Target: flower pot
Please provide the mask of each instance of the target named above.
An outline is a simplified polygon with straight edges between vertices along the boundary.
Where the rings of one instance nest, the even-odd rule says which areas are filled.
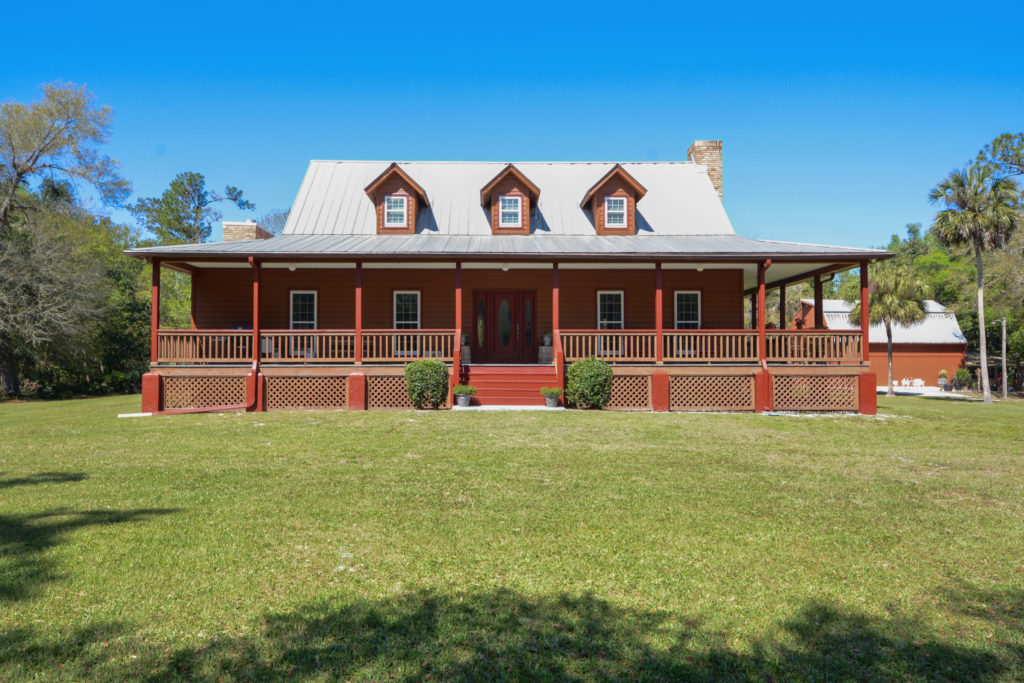
[[[468,394],[460,394],[456,395],[457,405],[460,407],[466,407],[470,406],[472,396]]]
[[[550,408],[559,407],[559,396],[545,396],[544,398],[545,402],[545,406]]]
[[[547,335],[542,335],[542,346],[551,346],[553,337],[549,334],[545,334]]]

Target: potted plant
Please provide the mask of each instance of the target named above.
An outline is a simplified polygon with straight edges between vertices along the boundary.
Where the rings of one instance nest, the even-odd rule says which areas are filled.
[[[553,336],[551,331],[545,331],[542,335],[542,345],[546,347],[551,346],[553,340]]]
[[[477,393],[477,387],[470,385],[458,385],[453,388],[453,393],[455,396],[457,401],[457,405],[461,407],[468,407],[470,404],[472,396]]]
[[[468,344],[468,335],[464,333],[462,334],[461,335],[461,346],[467,346]]]
[[[940,369],[937,384],[941,391],[948,383],[948,372],[944,369]]]
[[[541,393],[544,397],[546,407],[558,407],[560,397],[562,393],[562,389],[559,387],[544,387],[540,389]]]

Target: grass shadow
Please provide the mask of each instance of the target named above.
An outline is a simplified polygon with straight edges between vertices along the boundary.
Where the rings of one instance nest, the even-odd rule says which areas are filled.
[[[914,622],[892,617],[884,619],[847,611],[822,603],[811,603],[780,625],[782,636],[777,640],[759,640],[739,649],[730,646],[725,635],[669,613],[627,609],[589,595],[532,598],[506,590],[456,595],[414,592],[383,600],[310,605],[293,612],[267,615],[260,634],[250,637],[213,637],[184,648],[170,649],[136,640],[129,632],[107,625],[93,634],[82,630],[65,639],[47,640],[25,629],[0,637],[0,664],[29,677],[58,671],[80,677],[151,680],[225,680],[380,679],[473,681],[484,680],[732,680],[737,681],[804,680],[887,681],[891,680],[988,681],[1007,675],[1009,664],[993,652],[941,641]]]
[[[25,599],[33,595],[40,586],[57,578],[54,562],[46,556],[46,550],[64,541],[67,534],[81,528],[102,525],[112,525],[142,520],[158,515],[170,514],[178,511],[174,509],[144,509],[120,511],[104,510],[73,511],[63,508],[40,513],[17,515],[0,515],[0,602]]]
[[[85,473],[77,472],[41,472],[36,474],[25,477],[21,477],[0,479],[0,489],[4,489],[19,486],[58,483],[79,482],[84,480],[88,477]],[[0,477],[4,474],[0,472]]]

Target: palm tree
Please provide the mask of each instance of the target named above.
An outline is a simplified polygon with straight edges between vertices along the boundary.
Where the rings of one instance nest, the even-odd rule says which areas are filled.
[[[869,321],[873,324],[884,324],[887,336],[888,364],[888,385],[887,396],[894,396],[892,328],[894,324],[908,326],[919,322],[925,318],[925,286],[912,275],[911,271],[904,266],[889,261],[874,266],[873,277],[869,277]],[[848,300],[854,305],[849,317],[852,324],[860,326],[861,308],[859,296],[855,298],[851,296]],[[862,343],[867,344],[869,340],[865,339]]]
[[[977,300],[981,375],[985,403],[992,402],[988,371],[984,308],[983,252],[1003,247],[1022,220],[1018,208],[1019,191],[1015,180],[1005,177],[996,177],[991,167],[973,166],[963,170],[955,170],[929,193],[930,202],[947,207],[937,213],[932,231],[944,245],[964,247],[975,254],[977,277]]]

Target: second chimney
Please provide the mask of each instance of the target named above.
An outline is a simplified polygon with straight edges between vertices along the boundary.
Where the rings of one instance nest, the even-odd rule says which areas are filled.
[[[272,237],[270,233],[259,226],[255,221],[249,220],[241,222],[222,221],[223,242],[265,239]]]
[[[692,161],[705,166],[712,183],[721,201],[723,192],[722,155],[722,140],[696,140],[690,146],[687,153],[688,160]]]

